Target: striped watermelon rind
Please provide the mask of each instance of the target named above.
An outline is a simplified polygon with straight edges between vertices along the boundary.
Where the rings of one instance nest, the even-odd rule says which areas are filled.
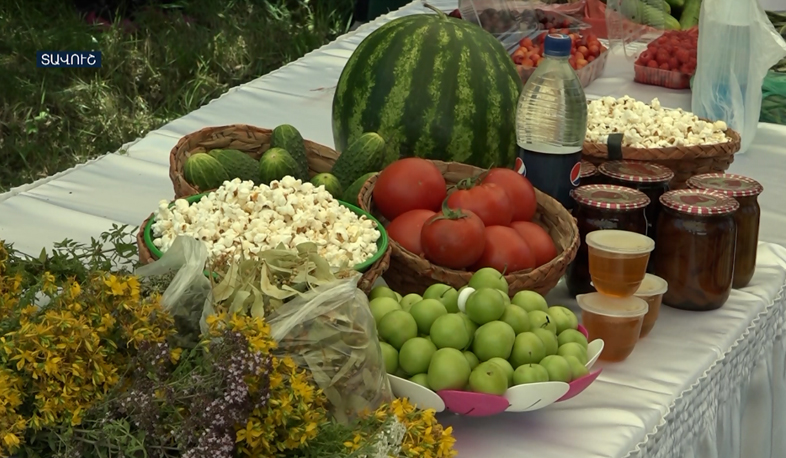
[[[481,167],[512,166],[516,156],[515,111],[522,84],[514,65],[504,48],[495,38],[476,25],[449,17],[441,13],[412,15],[396,19],[382,26],[362,41],[350,58],[342,72],[334,95],[332,117],[335,147],[340,151],[365,132],[378,132],[386,140],[385,166],[401,157],[414,156],[437,160],[461,162]]]
[[[205,153],[197,153],[188,157],[183,168],[183,174],[186,181],[201,191],[205,191],[215,189],[221,186],[223,182],[229,179],[229,175],[218,160]]]

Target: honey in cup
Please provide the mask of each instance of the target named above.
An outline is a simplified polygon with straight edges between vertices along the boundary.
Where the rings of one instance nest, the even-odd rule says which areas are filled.
[[[604,347],[598,359],[611,362],[617,362],[625,360],[632,352],[639,339],[644,317],[648,310],[648,302],[634,296],[623,298],[616,298],[603,295],[599,293],[580,294],[575,298],[582,310],[582,324],[587,329],[590,341],[601,338],[604,342]]]
[[[589,271],[592,282],[596,290],[605,295],[622,298],[632,296],[638,289],[645,275],[650,255],[655,245],[653,240],[646,236],[635,232],[619,230],[599,230],[588,233],[585,239],[588,249]]]
[[[636,291],[635,296],[640,298],[646,301],[648,305],[648,311],[644,318],[640,334],[640,338],[647,336],[654,326],[659,314],[660,307],[662,303],[663,296],[668,289],[668,283],[660,277],[647,273],[638,290]]]

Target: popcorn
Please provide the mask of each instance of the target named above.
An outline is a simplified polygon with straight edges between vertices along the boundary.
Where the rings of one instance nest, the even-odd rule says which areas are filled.
[[[319,254],[334,266],[355,265],[370,259],[377,251],[376,243],[380,236],[375,223],[364,216],[359,216],[337,202],[322,186],[317,187],[289,176],[267,185],[254,186],[253,182],[236,179],[226,182],[214,192],[189,205],[185,199],[177,199],[171,208],[166,200],[159,203],[152,228],[154,245],[166,253],[178,235],[191,236],[206,243],[211,258],[230,256],[237,260],[241,258],[254,259],[259,252],[276,248],[280,243],[291,249],[304,242],[314,242],[318,247]]]
[[[692,113],[679,109],[674,110],[662,108],[657,97],[648,105],[627,96],[618,99],[607,97],[591,101],[588,105],[587,127],[586,140],[595,143],[606,143],[610,133],[624,133],[623,146],[639,148],[648,148],[703,145],[723,143],[730,139],[724,134],[728,127],[724,121],[708,122],[700,119]]]

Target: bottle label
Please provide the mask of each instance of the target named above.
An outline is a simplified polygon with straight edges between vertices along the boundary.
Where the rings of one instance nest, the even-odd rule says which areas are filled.
[[[569,209],[574,206],[574,202],[569,192],[580,184],[581,168],[581,148],[568,154],[553,154],[537,152],[519,147],[514,169],[519,173],[528,178],[534,187],[556,199],[564,206]]]

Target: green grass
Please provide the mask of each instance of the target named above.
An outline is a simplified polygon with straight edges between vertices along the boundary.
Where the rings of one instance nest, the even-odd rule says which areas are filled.
[[[147,11],[138,15],[136,32],[126,33],[117,27],[104,31],[83,21],[68,0],[0,0],[0,191],[56,173],[91,158],[115,151],[122,145],[198,108],[233,87],[263,75],[334,39],[349,29],[354,0],[311,1],[307,0],[184,0],[172,8]],[[36,50],[83,50],[100,49],[103,60],[101,69],[40,69],[35,66]],[[173,9],[197,19],[192,25],[176,18]]]

